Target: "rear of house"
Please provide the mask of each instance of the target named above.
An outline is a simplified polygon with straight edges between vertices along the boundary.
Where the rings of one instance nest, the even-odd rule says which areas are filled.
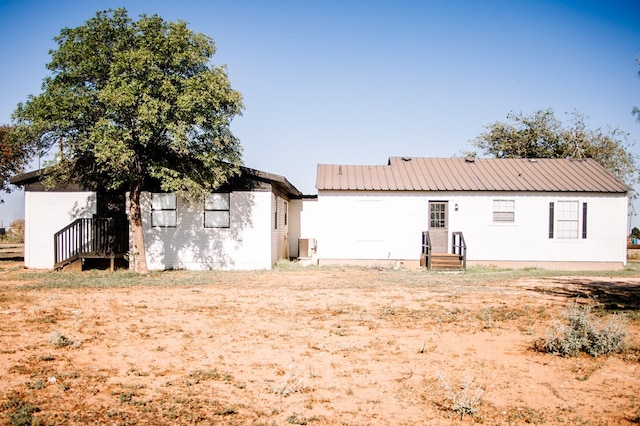
[[[529,160],[525,159],[391,158],[387,165],[360,166],[346,165],[319,165],[317,178],[318,200],[306,231],[317,239],[317,256],[320,264],[345,263],[391,265],[400,261],[407,265],[417,265],[420,261],[426,235],[433,253],[453,253],[454,238],[462,237],[466,248],[466,263],[510,267],[540,267],[552,269],[616,269],[626,265],[626,249],[628,194],[630,188],[592,160],[546,159]]]
[[[145,192],[141,196],[147,263],[150,270],[176,269],[199,270],[217,269],[228,270],[247,270],[270,269],[279,259],[289,259],[289,204],[292,198],[298,198],[302,195],[283,177],[252,170],[253,181],[250,188],[234,187],[233,183],[224,187],[218,192],[209,194],[204,201],[195,203],[171,193]]]
[[[301,193],[282,176],[243,167],[241,174],[204,200],[194,202],[170,193],[161,192],[150,187],[140,196],[148,267],[152,270],[177,269],[201,270],[208,269],[243,270],[270,269],[279,259],[288,259],[290,255],[289,228],[290,217],[289,203],[302,197]],[[114,259],[123,260],[134,254],[128,248],[128,231],[126,227],[106,228],[101,203],[105,195],[73,185],[46,190],[42,184],[42,170],[16,176],[11,183],[25,187],[25,268],[49,269],[73,266],[80,269],[87,263],[95,264],[100,259]],[[119,210],[123,213],[128,211],[123,202]],[[112,243],[123,239],[124,243],[116,246]]]

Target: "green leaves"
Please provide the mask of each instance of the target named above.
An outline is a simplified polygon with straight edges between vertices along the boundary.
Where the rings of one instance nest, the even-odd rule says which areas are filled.
[[[635,158],[630,150],[632,143],[628,141],[628,135],[618,129],[588,129],[582,114],[575,112],[569,115],[570,121],[567,126],[557,119],[551,109],[537,111],[532,115],[526,116],[521,113],[509,113],[507,117],[509,123],[495,122],[487,126],[485,132],[481,134],[471,143],[486,154],[499,158],[591,158],[597,161],[616,176],[631,186],[640,181],[635,165]]]
[[[222,184],[241,162],[241,146],[230,130],[231,120],[243,110],[241,95],[232,89],[224,67],[210,66],[210,60],[216,47],[210,37],[192,32],[184,22],[167,22],[158,16],[142,15],[138,21],[131,20],[124,9],[101,11],[78,28],[64,28],[56,39],[59,48],[50,52],[52,60],[47,66],[53,74],[44,81],[42,94],[31,97],[17,108],[14,117],[24,134],[30,134],[45,151],[62,139],[64,143],[65,173],[52,172],[52,176],[72,178],[95,187],[126,190],[135,182],[157,179],[162,187],[184,193],[198,193]],[[202,167],[212,168],[203,172]]]

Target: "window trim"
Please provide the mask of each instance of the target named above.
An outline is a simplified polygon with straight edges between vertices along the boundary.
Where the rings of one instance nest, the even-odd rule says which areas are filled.
[[[151,193],[151,228],[177,228],[177,195],[174,193]],[[156,224],[156,212],[173,212],[173,217],[172,224]],[[160,198],[161,195],[165,200],[169,200],[168,206],[164,206],[158,205],[156,208],[156,197],[158,204],[164,204]],[[171,218],[171,215],[168,216]]]
[[[230,228],[231,222],[231,202],[230,197],[231,193],[225,192],[217,192],[215,193],[211,193],[206,196],[203,203],[204,214],[203,215],[203,227],[206,229],[226,229]],[[207,217],[207,213],[223,213],[226,212],[226,225],[208,225]],[[217,200],[213,199],[219,196],[226,196],[224,201],[227,202],[225,206],[216,205],[216,201]],[[208,205],[208,202],[213,203]]]
[[[549,203],[549,239],[553,239],[565,241],[574,241],[582,239],[587,239],[588,233],[588,203],[573,199],[559,200]],[[576,216],[574,219],[558,218],[560,212],[564,216],[568,213],[563,209],[561,212],[558,208],[558,202],[564,207],[568,203],[574,203],[575,209],[570,211]],[[560,222],[566,223],[571,222],[575,223],[575,230],[571,229],[573,235],[566,236],[567,231],[565,226],[559,227]],[[559,229],[561,229],[564,235],[559,236]]]
[[[492,206],[492,224],[513,224],[516,222],[515,217],[515,199],[493,199]],[[509,220],[508,218],[505,220],[499,219],[499,217],[507,217],[510,212],[511,216]]]

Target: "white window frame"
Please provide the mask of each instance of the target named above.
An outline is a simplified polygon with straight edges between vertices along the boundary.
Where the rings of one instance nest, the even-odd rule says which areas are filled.
[[[580,215],[580,202],[577,200],[560,200],[555,201],[554,214],[554,236],[556,239],[569,240],[578,240],[580,237],[581,228]]]
[[[175,193],[151,193],[151,227],[170,228],[177,227],[177,197]]]
[[[230,228],[230,193],[211,193],[205,198],[204,205],[204,228]]]
[[[508,224],[515,223],[515,200],[511,199],[493,199],[492,220],[494,224]]]

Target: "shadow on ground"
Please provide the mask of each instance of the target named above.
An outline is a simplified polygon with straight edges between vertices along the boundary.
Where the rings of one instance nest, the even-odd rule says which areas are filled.
[[[549,295],[572,299],[588,299],[596,301],[606,310],[613,311],[640,310],[640,283],[621,280],[612,280],[602,281],[597,279],[579,278],[550,278],[544,280],[544,286],[538,286],[530,288],[531,291],[542,293]]]

